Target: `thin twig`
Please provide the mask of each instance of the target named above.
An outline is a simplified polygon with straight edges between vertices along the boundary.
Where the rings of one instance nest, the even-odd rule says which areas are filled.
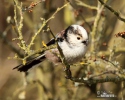
[[[23,39],[22,31],[23,23],[23,17],[22,6],[22,2],[20,6],[18,4],[17,0],[14,0],[15,5],[14,6],[14,19],[16,24],[17,32],[18,30],[18,35],[19,37],[12,40],[18,39],[19,41],[20,39],[20,43],[18,43],[18,45],[23,51],[24,49],[25,54],[28,54],[28,52],[26,48],[27,48],[24,40]],[[19,9],[20,15],[20,19],[18,24],[17,20],[17,12],[16,14],[17,11],[17,7]]]
[[[116,72],[119,72],[115,70],[113,71],[106,71],[99,74],[94,75],[90,75],[89,78],[90,80],[92,78],[101,76],[107,74],[114,74],[115,76]]]
[[[124,82],[122,80],[121,85],[121,100],[124,100],[124,96],[123,92],[124,86]]]
[[[22,9],[22,11],[27,11],[32,12],[33,8],[37,5],[42,2],[42,0],[37,2],[32,2],[29,6]]]
[[[44,27],[50,20],[54,18],[57,13],[69,4],[69,2],[67,3],[61,7],[59,8],[57,8],[57,9],[53,15],[48,19],[43,21],[43,23],[39,30],[38,30],[32,38],[32,39],[29,45],[28,44],[28,49],[29,51],[31,47],[34,43],[34,41],[36,37],[41,31]]]
[[[80,16],[81,16],[83,20],[89,28],[91,30],[92,30],[91,26],[86,20],[82,14],[80,12]],[[78,9],[72,4],[73,3],[69,1],[71,0],[66,0],[71,3],[69,4],[76,10]]]
[[[75,82],[85,83],[86,84],[90,85],[99,83],[110,82],[118,82],[125,81],[125,78],[123,77],[118,77],[118,76],[114,78],[105,77],[107,78],[97,79],[91,79],[77,78],[73,78],[72,76],[71,80]]]
[[[97,10],[97,7],[86,4],[83,2],[79,0],[75,0],[78,4],[78,5],[86,7],[90,9]]]
[[[97,0],[109,10],[116,16],[117,16],[118,19],[124,22],[125,22],[125,18],[121,17],[120,14],[111,7],[109,6],[101,0]]]
[[[101,13],[104,7],[105,6],[101,6],[98,2],[98,8],[96,17],[94,23],[93,28],[91,33],[92,35],[92,41],[93,45],[91,47],[91,51],[95,51],[96,43],[96,34],[98,34],[97,31],[99,21],[101,17]]]
[[[59,45],[55,36],[51,30],[50,27],[48,27],[50,31],[50,32],[54,38],[56,42],[57,47],[60,54],[60,58],[63,64],[66,66],[64,70],[66,74],[66,76],[64,76],[68,79],[71,79],[72,78],[72,74],[70,70],[70,66],[67,62],[64,55],[62,50]]]
[[[102,54],[106,56],[108,56],[112,53],[108,51],[99,51],[98,54],[98,56],[101,56]],[[125,53],[125,47],[120,47],[122,48],[117,48],[115,49],[115,53]]]
[[[56,47],[57,46],[54,45],[50,46],[44,47],[38,50],[33,52],[34,53],[30,53],[29,55],[24,57],[23,60],[25,60],[29,59],[33,56],[37,54],[42,54],[47,50],[48,50],[52,49]]]

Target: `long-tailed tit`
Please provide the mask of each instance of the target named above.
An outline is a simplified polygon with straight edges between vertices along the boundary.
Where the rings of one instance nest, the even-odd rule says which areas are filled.
[[[88,45],[89,41],[89,37],[86,31],[82,26],[78,25],[72,25],[70,26],[66,29],[57,34],[56,39],[57,37],[57,42],[60,47],[61,48],[65,58],[67,62],[67,63],[71,64],[79,61],[83,58],[87,50]],[[54,63],[58,63],[61,62],[59,55],[58,57],[59,53],[59,52],[57,48],[53,49],[51,49],[44,52],[43,54],[36,57],[31,60],[27,61],[25,65],[21,64],[18,66],[12,69],[18,69],[18,71],[26,71],[35,65],[38,64],[47,58],[49,60]],[[51,39],[49,43],[46,45],[49,46],[55,44],[55,39]]]

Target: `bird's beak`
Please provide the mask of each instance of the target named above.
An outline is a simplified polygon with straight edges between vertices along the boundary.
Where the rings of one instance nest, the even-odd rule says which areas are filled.
[[[88,40],[86,40],[82,41],[83,44],[87,46],[88,44]]]

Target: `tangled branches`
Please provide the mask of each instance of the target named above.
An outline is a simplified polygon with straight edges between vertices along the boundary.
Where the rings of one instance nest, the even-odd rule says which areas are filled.
[[[124,75],[125,73],[118,62],[111,59],[116,51],[117,53],[116,45],[113,45],[112,49],[111,50],[109,55],[108,53],[105,57],[105,54],[104,54],[100,56],[100,51],[96,50],[99,48],[97,48],[99,43],[98,42],[101,38],[100,34],[103,32],[103,28],[98,31],[98,26],[100,21],[104,22],[105,21],[105,17],[102,13],[105,7],[107,8],[112,12],[122,21],[124,21],[124,19],[120,17],[118,13],[110,7],[104,3],[108,2],[107,1],[103,2],[100,0],[99,0],[98,5],[98,7],[93,7],[83,3],[84,2],[77,1],[78,5],[87,7],[87,8],[96,10],[97,13],[95,17],[94,24],[93,24],[91,32],[90,32],[92,36],[92,44],[90,52],[86,57],[82,63],[79,63],[75,66],[81,66],[84,70],[82,74],[82,76],[80,76],[77,78],[73,77],[72,71],[70,70],[70,66],[74,66],[75,65],[69,65],[66,61],[61,49],[56,43],[56,45],[60,53],[61,59],[64,65],[65,65],[64,69],[66,76],[66,78],[71,80],[75,82],[78,82],[88,84],[93,84],[105,82],[114,82],[125,81],[125,77]],[[19,58],[17,55],[13,58],[22,60],[24,65],[26,63],[27,59],[33,55],[38,54],[54,47],[45,46],[44,42],[44,47],[37,51],[32,52],[31,48],[34,44],[34,42],[36,38],[47,24],[50,20],[52,20],[59,11],[66,7],[70,4],[74,9],[76,9],[71,2],[69,2],[65,4],[61,7],[57,8],[57,9],[52,15],[52,16],[47,19],[41,18],[41,23],[42,23],[40,27],[37,31],[32,37],[30,43],[29,42],[28,46],[23,37],[22,31],[23,25],[23,15],[24,11],[26,11],[31,12],[35,6],[42,2],[42,1],[37,2],[35,3],[31,3],[30,6],[23,9],[22,7],[22,3],[20,4],[16,1],[18,0],[14,0],[15,2],[15,6],[14,11],[15,15],[14,18],[16,26],[18,37],[13,39],[14,40],[19,40],[19,42],[17,43],[20,49],[23,50],[24,54],[24,58]],[[125,36],[124,32],[121,32],[116,35],[118,38],[118,36],[124,38],[125,40]],[[18,21],[17,19],[17,9],[19,12],[20,17]],[[55,36],[49,28],[49,30],[53,37],[55,38]],[[87,69],[92,68],[94,69],[91,71]],[[112,75],[114,75],[113,77],[109,77]],[[84,66],[86,69],[83,68]],[[101,3],[101,4],[99,3],[100,1]],[[104,17],[103,18],[103,19],[100,18]],[[102,24],[101,24],[102,26],[104,25]],[[98,38],[95,37],[99,36],[98,37]],[[89,24],[88,25],[89,27]],[[93,58],[95,59],[92,59]],[[100,68],[97,68],[98,67]],[[113,70],[110,70],[111,69]]]

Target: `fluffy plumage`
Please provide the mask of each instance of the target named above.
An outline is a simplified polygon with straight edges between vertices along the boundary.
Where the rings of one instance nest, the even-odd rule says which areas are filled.
[[[57,41],[59,45],[62,50],[64,55],[67,62],[71,64],[76,62],[82,59],[84,56],[87,50],[88,45],[89,41],[89,37],[86,31],[82,26],[76,25],[73,25],[69,26],[66,30],[62,31],[59,33],[58,33],[56,37],[57,37]],[[29,69],[35,65],[40,63],[41,62],[45,59],[47,58],[47,59],[56,64],[61,63],[61,61],[58,55],[59,53],[58,49],[57,48],[49,50],[48,50],[44,52],[45,53],[41,55],[36,57],[29,61],[27,61],[27,63],[25,65],[21,64],[18,66],[12,69],[18,69],[18,71],[28,71],[28,69]],[[55,40],[53,38],[48,44],[47,42],[47,46],[55,44]]]

